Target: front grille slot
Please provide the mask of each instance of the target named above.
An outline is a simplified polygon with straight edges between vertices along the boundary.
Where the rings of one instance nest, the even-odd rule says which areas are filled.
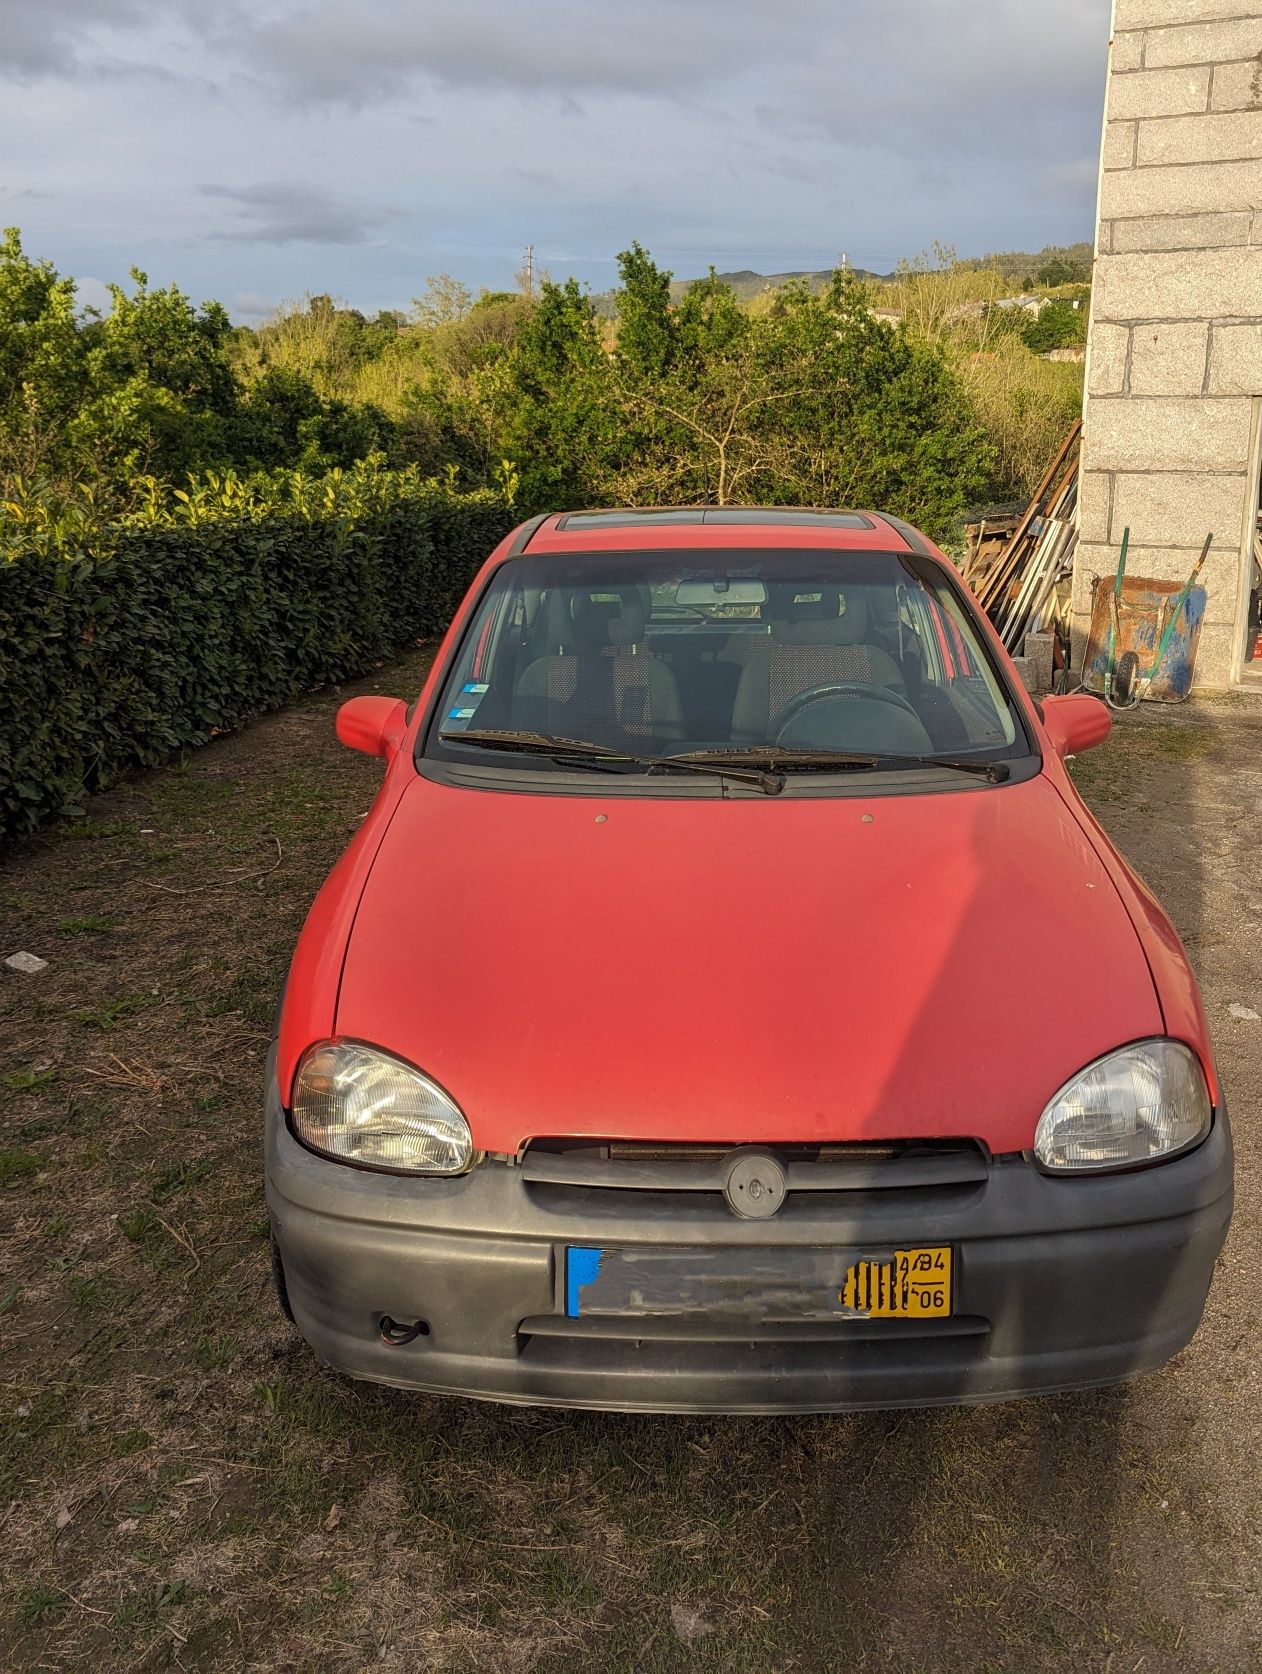
[[[976,1141],[954,1140],[895,1141],[766,1146],[785,1165],[787,1193],[898,1190],[979,1185],[988,1179],[989,1156]],[[527,1185],[632,1191],[722,1193],[726,1160],[740,1146],[659,1142],[535,1140],[528,1146],[520,1165]]]
[[[988,1320],[979,1316],[955,1315],[939,1319],[816,1320],[802,1321],[743,1321],[695,1315],[685,1317],[657,1316],[599,1316],[576,1318],[560,1315],[542,1315],[522,1319],[517,1332],[519,1351],[532,1336],[585,1341],[763,1344],[771,1341],[790,1343],[846,1343],[986,1336],[991,1328]]]

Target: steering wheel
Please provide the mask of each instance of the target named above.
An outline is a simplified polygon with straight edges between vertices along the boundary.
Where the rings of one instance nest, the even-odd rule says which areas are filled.
[[[902,694],[887,686],[852,681],[828,683],[811,688],[798,694],[783,705],[775,717],[777,743],[781,741],[784,731],[805,710],[814,703],[836,697],[855,696],[872,699],[892,705],[912,716],[921,727],[923,722],[912,704]]]

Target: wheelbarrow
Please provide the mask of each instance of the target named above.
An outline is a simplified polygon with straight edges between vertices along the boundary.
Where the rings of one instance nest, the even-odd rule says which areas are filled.
[[[1200,627],[1205,608],[1205,590],[1196,586],[1213,538],[1208,535],[1191,573],[1183,584],[1125,575],[1130,529],[1124,531],[1117,573],[1108,589],[1097,586],[1083,676],[1083,688],[1099,693],[1114,709],[1127,709],[1148,696],[1163,701],[1183,701],[1189,695]]]

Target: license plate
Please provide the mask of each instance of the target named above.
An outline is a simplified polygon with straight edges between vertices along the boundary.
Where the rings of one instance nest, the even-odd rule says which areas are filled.
[[[564,1291],[566,1316],[670,1317],[697,1313],[719,1318],[788,1322],[797,1320],[886,1318],[927,1319],[950,1316],[953,1305],[953,1260],[950,1246],[922,1247],[868,1255],[852,1249],[611,1248],[567,1245],[564,1254]]]

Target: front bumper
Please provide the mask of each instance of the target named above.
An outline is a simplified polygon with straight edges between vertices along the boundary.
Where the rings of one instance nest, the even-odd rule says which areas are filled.
[[[513,1166],[491,1161],[452,1181],[394,1177],[361,1171],[321,1159],[300,1146],[286,1127],[269,1062],[266,1138],[267,1199],[293,1316],[319,1360],[351,1376],[407,1388],[522,1403],[629,1411],[765,1413],[899,1407],[993,1400],[1113,1382],[1158,1368],[1189,1341],[1197,1327],[1232,1208],[1232,1148],[1225,1110],[1204,1144],[1186,1157],[1136,1173],[1075,1180],[1050,1179],[1022,1161],[996,1163],[984,1184],[901,1191],[828,1192],[791,1197],[774,1220],[737,1220],[721,1201],[686,1193],[535,1188]],[[569,1243],[614,1246],[887,1249],[949,1243],[955,1251],[955,1313],[945,1320],[854,1320],[778,1323],[690,1315],[672,1319],[569,1319],[565,1315],[563,1250]],[[426,1321],[429,1333],[400,1348],[382,1341],[379,1320]]]

